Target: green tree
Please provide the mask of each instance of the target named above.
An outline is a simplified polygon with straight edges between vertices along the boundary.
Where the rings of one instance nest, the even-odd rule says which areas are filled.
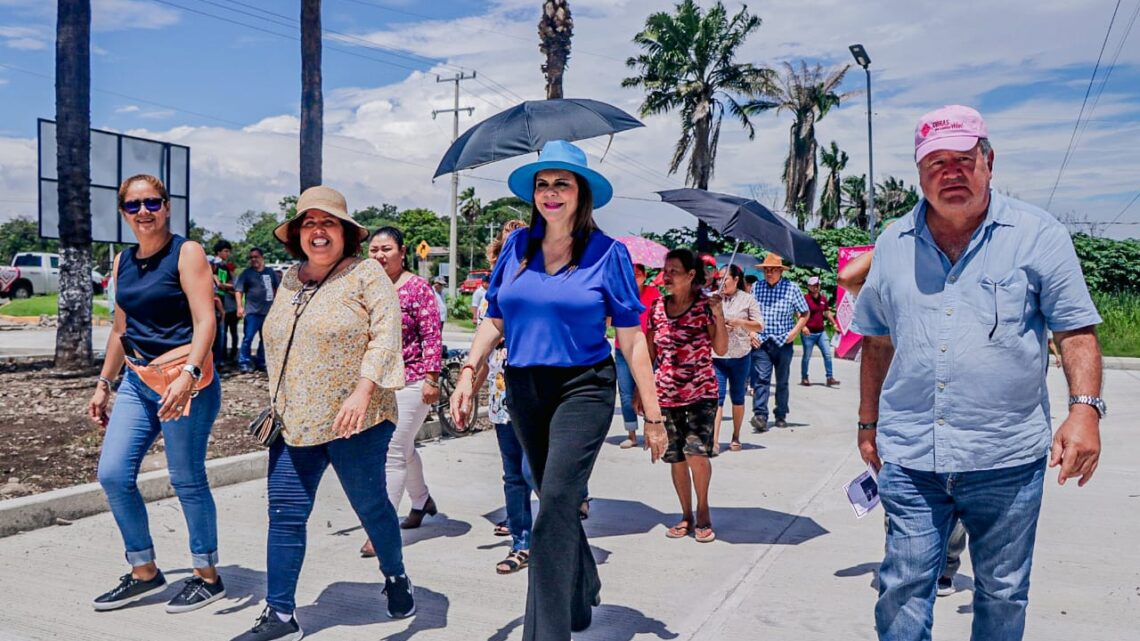
[[[14,254],[21,252],[37,252],[58,253],[59,243],[55,239],[40,239],[37,221],[24,217],[17,217],[0,224],[0,264],[10,265]]]
[[[841,203],[844,218],[848,225],[862,229],[868,229],[869,225],[868,198],[865,175],[859,176],[848,176],[842,180],[841,185],[842,198]]]
[[[398,208],[394,205],[383,203],[380,207],[370,206],[360,210],[353,212],[352,216],[358,223],[372,231],[385,226],[394,226],[398,218]]]
[[[801,212],[801,230],[805,219],[803,212],[810,218],[815,197],[817,174],[817,142],[815,138],[815,124],[834,107],[855,93],[840,93],[836,91],[850,65],[846,65],[825,71],[821,64],[810,66],[802,60],[798,68],[787,62],[783,62],[783,73],[767,86],[765,107],[792,113],[793,121],[790,131],[789,151],[785,163],[783,179],[785,186],[785,210],[789,212]]]
[[[546,99],[563,99],[562,79],[570,57],[573,22],[568,0],[544,0],[543,11],[538,24],[538,32],[540,40],[540,51],[546,58],[541,68],[546,80]]]
[[[241,233],[241,240],[235,248],[237,256],[244,262],[250,248],[257,247],[261,249],[267,263],[288,262],[294,260],[285,250],[283,245],[273,236],[273,231],[282,221],[277,214],[270,212],[258,212],[250,210],[245,212],[239,217],[238,226]]]
[[[750,35],[760,27],[761,19],[743,8],[731,18],[719,0],[706,13],[692,0],[681,0],[672,13],[660,12],[648,16],[644,27],[633,39],[643,52],[625,63],[639,74],[622,80],[622,87],[637,87],[645,90],[646,96],[640,107],[642,117],[679,111],[681,118],[681,136],[676,143],[668,174],[675,174],[685,158],[689,158],[685,184],[706,190],[714,173],[721,122],[725,114],[740,122],[751,140],[756,136],[750,116],[772,105],[747,100],[760,94],[773,78],[772,70],[736,60],[740,49]],[[708,227],[701,221],[698,225],[697,244],[702,248],[708,244]]]
[[[841,217],[841,187],[840,172],[846,167],[848,160],[848,154],[839,149],[836,142],[832,141],[829,147],[824,149],[821,154],[821,164],[828,169],[828,173],[820,201],[820,227],[827,229],[835,228]]]
[[[880,221],[904,215],[917,205],[920,199],[917,189],[913,185],[907,186],[903,180],[889,175],[883,182],[876,185],[875,207]]]

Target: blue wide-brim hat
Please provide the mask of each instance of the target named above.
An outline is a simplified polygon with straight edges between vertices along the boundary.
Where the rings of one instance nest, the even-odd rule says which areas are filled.
[[[593,208],[598,209],[612,200],[613,190],[611,183],[600,173],[587,167],[587,156],[579,147],[564,140],[554,140],[546,143],[540,153],[538,160],[518,168],[511,173],[508,179],[508,186],[512,193],[526,202],[533,203],[535,186],[535,176],[543,170],[558,169],[569,171],[583,177],[590,187],[593,198]]]

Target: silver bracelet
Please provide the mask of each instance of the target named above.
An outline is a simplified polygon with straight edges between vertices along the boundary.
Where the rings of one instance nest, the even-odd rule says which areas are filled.
[[[113,382],[108,378],[104,376],[100,375],[96,382],[105,384],[109,392],[113,387]]]

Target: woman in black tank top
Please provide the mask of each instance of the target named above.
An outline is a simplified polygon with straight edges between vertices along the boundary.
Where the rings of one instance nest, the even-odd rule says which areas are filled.
[[[164,184],[154,176],[140,175],[125,180],[118,191],[120,212],[140,243],[117,256],[114,267],[116,311],[101,373],[89,405],[89,416],[106,429],[97,473],[122,536],[131,571],[122,577],[118,585],[92,601],[96,610],[114,610],[164,589],[166,580],[156,564],[145,505],[136,484],[140,461],[159,434],[163,434],[170,479],[188,524],[193,575],[166,607],[168,613],[194,610],[224,596],[225,588],[215,568],[218,562],[216,512],[205,471],[205,457],[209,435],[220,406],[220,384],[217,378],[194,393],[215,334],[212,276],[201,245],[171,233],[169,199]],[[119,387],[113,413],[107,414],[113,379],[118,377],[128,357],[134,365],[144,365],[168,351],[187,344],[191,345],[186,367],[161,395],[146,385],[134,371],[128,369]]]

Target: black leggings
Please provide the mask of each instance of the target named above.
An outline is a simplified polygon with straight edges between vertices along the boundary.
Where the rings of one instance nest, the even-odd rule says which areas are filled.
[[[589,623],[592,606],[600,591],[600,579],[579,515],[579,507],[595,462],[614,415],[616,373],[612,357],[592,366],[564,367],[507,367],[505,373],[508,406],[516,433],[530,463],[542,505],[533,526],[528,578],[528,593],[523,633],[523,641],[569,641],[572,623],[577,629]]]

